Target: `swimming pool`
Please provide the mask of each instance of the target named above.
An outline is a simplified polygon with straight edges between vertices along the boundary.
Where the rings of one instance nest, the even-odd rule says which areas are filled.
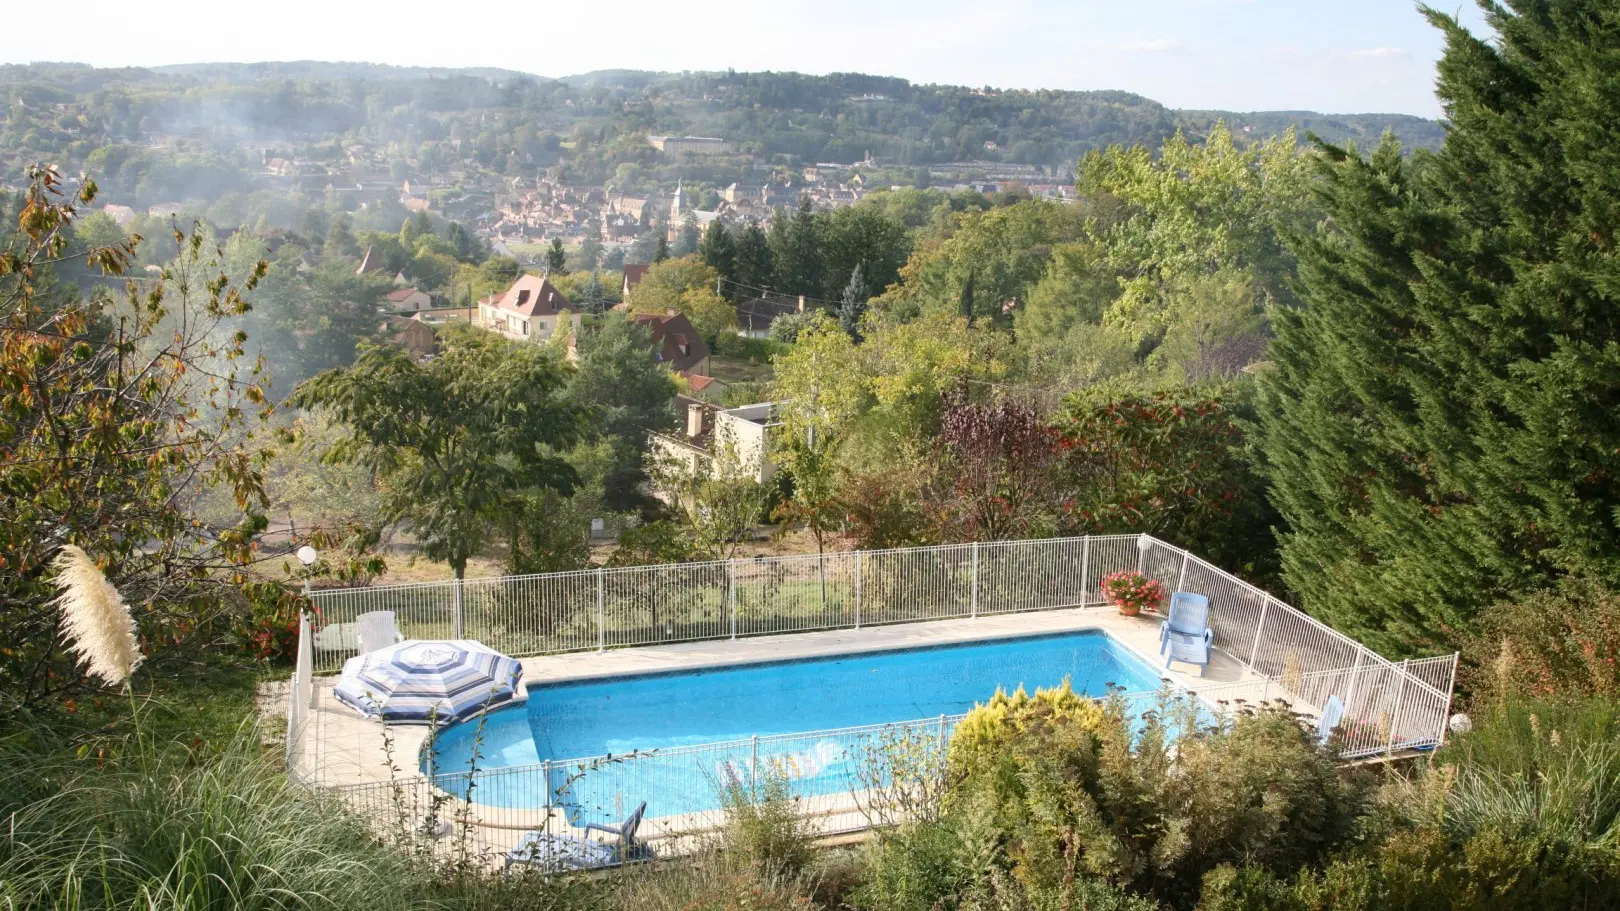
[[[1105,633],[1093,630],[752,664],[529,685],[526,701],[444,729],[435,740],[435,773],[463,773],[478,752],[474,802],[499,807],[542,806],[549,794],[558,797],[574,819],[607,820],[623,813],[626,800],[649,800],[649,817],[694,812],[718,807],[722,783],[746,783],[765,770],[791,778],[796,794],[847,792],[852,771],[848,738],[808,738],[793,735],[955,716],[988,699],[998,689],[1052,687],[1068,679],[1077,694],[1102,697],[1111,686],[1131,693],[1157,690],[1161,674]],[[550,770],[549,781],[538,772],[503,773],[498,770],[551,761],[651,753],[579,772],[563,763]],[[445,789],[465,793],[465,777]]]

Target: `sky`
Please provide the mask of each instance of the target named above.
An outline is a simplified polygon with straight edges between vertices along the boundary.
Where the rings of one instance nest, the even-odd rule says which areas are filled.
[[[229,61],[336,60],[423,66],[492,66],[555,77],[602,69],[864,72],[927,82],[1004,88],[1113,89],[1135,92],[1176,108],[1405,113],[1438,118],[1432,78],[1442,42],[1411,0],[689,0],[604,0],[537,3],[532,0],[485,0],[465,5],[401,0],[386,5],[300,0],[250,7],[207,0],[77,0],[74,20],[107,26],[48,34],[29,29],[0,30],[0,64],[67,59],[105,67]],[[1484,27],[1472,0],[1431,0],[1481,33]]]

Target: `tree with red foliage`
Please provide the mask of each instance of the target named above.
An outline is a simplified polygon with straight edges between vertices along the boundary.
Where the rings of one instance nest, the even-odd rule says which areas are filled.
[[[1150,393],[1102,389],[1083,397],[1072,397],[1057,423],[1064,468],[1061,529],[1073,534],[1148,533],[1196,551],[1224,565],[1263,575],[1271,571],[1276,547],[1270,531],[1272,517],[1246,453],[1242,425],[1230,392],[1194,388]]]
[[[924,506],[939,541],[1006,540],[1047,536],[1055,530],[1059,489],[1060,437],[1031,407],[1015,403],[971,404],[957,396],[947,401],[936,446],[937,465]]]

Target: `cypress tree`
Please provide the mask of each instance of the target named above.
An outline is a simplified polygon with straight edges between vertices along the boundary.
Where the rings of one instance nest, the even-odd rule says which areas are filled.
[[[561,238],[553,238],[546,254],[547,271],[553,274],[562,275],[567,273],[566,262],[566,252]]]
[[[857,263],[844,289],[838,312],[838,317],[841,327],[853,340],[860,341],[860,322],[867,309],[868,302],[871,296],[870,290],[864,279],[862,264]]]
[[[717,272],[726,283],[724,287],[727,296],[735,296],[736,266],[737,253],[735,241],[725,225],[716,220],[711,222],[703,237],[698,249],[701,258]]]
[[[735,257],[735,280],[740,287],[737,291],[744,296],[752,296],[760,293],[759,289],[770,287],[774,279],[774,265],[769,241],[764,231],[756,222],[751,222],[737,235]]]
[[[1295,239],[1305,309],[1279,314],[1271,368],[1260,381],[1258,441],[1275,504],[1288,526],[1281,539],[1284,575],[1307,609],[1352,634],[1394,652],[1457,642],[1482,605],[1573,571],[1620,577],[1620,263],[1615,248],[1620,185],[1620,0],[1515,0],[1505,7],[1481,3],[1499,43],[1474,38],[1447,14],[1424,11],[1447,38],[1437,89],[1451,122],[1443,150],[1405,160],[1389,138],[1371,157],[1323,145],[1318,186],[1332,226],[1321,234]]]

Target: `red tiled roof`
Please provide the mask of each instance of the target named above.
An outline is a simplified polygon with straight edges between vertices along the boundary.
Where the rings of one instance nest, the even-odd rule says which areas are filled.
[[[368,247],[357,269],[355,274],[364,274],[384,270],[383,255],[372,247]]]
[[[685,372],[702,363],[711,353],[709,347],[684,314],[675,313],[670,315],[638,314],[632,316],[632,321],[649,328],[658,361],[667,365],[676,372]]]
[[[641,281],[650,268],[650,264],[625,264],[623,267],[624,289],[633,290]]]
[[[572,309],[572,303],[543,276],[523,275],[496,302],[497,307],[527,316],[543,316],[554,315],[566,309]]]

